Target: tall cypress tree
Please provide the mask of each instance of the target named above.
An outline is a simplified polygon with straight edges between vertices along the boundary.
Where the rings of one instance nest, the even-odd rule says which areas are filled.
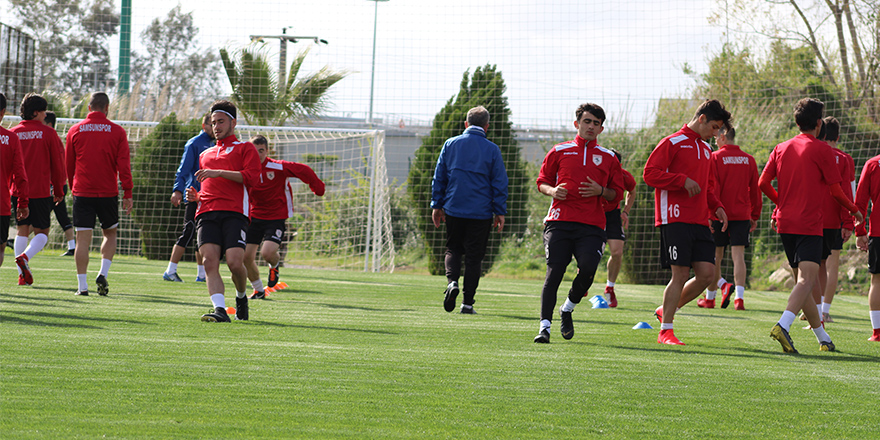
[[[483,274],[490,269],[505,237],[524,232],[527,220],[526,203],[527,192],[530,187],[527,179],[525,166],[510,120],[511,113],[504,93],[506,88],[500,71],[496,71],[496,66],[488,64],[477,68],[471,76],[467,70],[463,75],[458,94],[450,98],[435,118],[430,135],[424,138],[421,146],[416,150],[414,162],[410,170],[408,190],[418,215],[417,220],[418,227],[422,234],[428,256],[428,268],[433,275],[445,274],[444,260],[445,248],[445,225],[435,229],[431,220],[431,184],[436,163],[443,145],[448,138],[461,135],[465,128],[464,123],[469,109],[482,105],[490,112],[489,139],[499,146],[509,180],[506,222],[503,233],[492,232],[482,267]]]

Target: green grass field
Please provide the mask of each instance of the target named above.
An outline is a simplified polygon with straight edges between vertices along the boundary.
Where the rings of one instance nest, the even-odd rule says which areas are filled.
[[[182,285],[161,281],[166,262],[118,257],[111,268],[109,297],[75,297],[74,261],[50,249],[33,260],[34,287],[17,287],[14,261],[8,252],[0,273],[0,438],[369,438],[556,439],[595,438],[880,439],[877,405],[880,400],[880,344],[866,341],[870,333],[866,297],[836,297],[828,330],[839,352],[820,352],[814,335],[797,320],[791,334],[801,355],[786,355],[767,334],[782,312],[787,293],[748,291],[745,312],[689,306],[677,314],[676,335],[689,345],[678,347],[657,345],[657,330],[631,330],[641,320],[659,328],[651,313],[661,298],[662,287],[619,285],[619,309],[592,309],[586,299],[574,313],[575,339],[564,341],[555,320],[550,345],[533,344],[538,325],[540,280],[483,279],[477,297],[476,316],[445,313],[442,307],[443,277],[284,269],[281,278],[291,286],[263,301],[251,301],[251,321],[226,324],[203,323],[198,318],[211,308],[204,284],[196,284],[194,264],[181,264]],[[99,258],[93,254],[89,275],[92,291]],[[235,302],[227,291],[227,306]]]

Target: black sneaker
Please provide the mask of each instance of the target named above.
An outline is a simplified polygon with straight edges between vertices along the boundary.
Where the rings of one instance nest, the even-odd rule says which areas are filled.
[[[80,296],[88,296],[89,294],[88,290],[77,290],[75,293],[75,295]]]
[[[202,314],[201,321],[206,322],[231,322],[231,321],[225,309],[221,307],[215,307],[214,311],[203,315]]]
[[[95,281],[98,288],[98,292],[100,296],[107,296],[109,292],[109,286],[107,281],[104,275],[98,275]]]
[[[560,327],[563,339],[569,340],[573,338],[574,334],[573,322],[571,312],[567,312],[560,310],[561,322]]]
[[[254,290],[253,294],[250,297],[250,299],[265,299],[266,295],[265,296],[265,291],[260,291]]]
[[[830,341],[821,341],[820,344],[820,351],[835,351],[836,349],[835,345]]]
[[[75,254],[75,249],[68,249],[67,251],[60,255],[63,256],[74,256]]]
[[[235,315],[237,320],[248,320],[249,316],[248,297],[236,297],[236,313]]]
[[[475,310],[474,310],[473,306],[468,306],[463,304],[461,307],[460,312],[462,314],[476,314]]]
[[[279,268],[272,268],[270,267],[269,271],[268,282],[267,287],[275,287],[275,286],[278,282],[280,278]]]
[[[539,333],[534,339],[535,344],[536,343],[549,343],[550,341],[550,334],[548,330],[549,329],[542,329]]]
[[[456,302],[455,302],[457,297],[459,293],[459,289],[457,281],[451,281],[448,285],[445,291],[444,305],[444,309],[448,312],[452,312],[454,310]]]

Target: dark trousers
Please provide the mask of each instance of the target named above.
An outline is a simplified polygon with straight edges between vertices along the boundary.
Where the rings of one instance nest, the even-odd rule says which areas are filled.
[[[552,320],[555,311],[557,300],[557,291],[573,255],[577,262],[578,272],[568,293],[568,298],[575,304],[579,303],[592,284],[595,274],[603,253],[606,239],[605,231],[596,226],[573,222],[551,221],[546,224],[543,236],[544,240],[547,265],[547,271],[541,295],[541,319]]]
[[[467,305],[473,305],[475,292],[478,286],[481,273],[481,265],[485,254],[493,219],[479,220],[454,217],[446,214],[446,233],[447,237],[445,259],[445,263],[447,282],[458,281],[461,275],[462,266],[461,261],[464,254],[465,266],[465,272],[462,290],[463,295],[462,304]]]

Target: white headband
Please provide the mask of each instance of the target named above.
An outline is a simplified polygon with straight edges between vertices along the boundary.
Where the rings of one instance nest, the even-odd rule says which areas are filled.
[[[237,118],[225,110],[217,109],[218,110],[214,110],[212,113],[216,112],[220,112],[226,114],[233,119],[235,119]]]

